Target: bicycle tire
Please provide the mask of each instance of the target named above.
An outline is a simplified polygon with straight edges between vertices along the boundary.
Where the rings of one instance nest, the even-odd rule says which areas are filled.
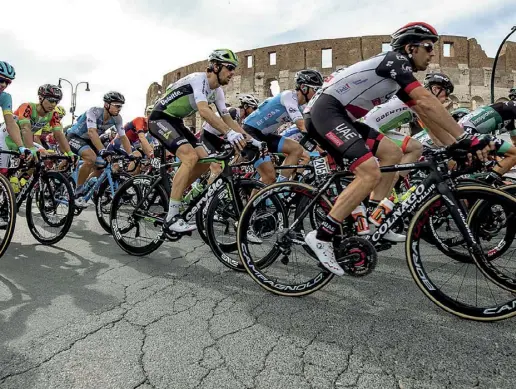
[[[102,182],[99,187],[98,191],[96,191],[93,197],[93,201],[95,206],[95,210],[97,219],[100,225],[106,232],[111,233],[110,220],[110,211],[112,200],[112,198],[108,199],[107,203],[104,199],[103,201],[106,190],[110,188],[109,181],[106,177]],[[118,183],[118,184],[115,190],[115,193],[122,183],[131,178],[130,174],[124,173],[112,173],[113,183]],[[107,208],[107,213],[105,208],[108,203],[110,208]],[[107,194],[111,198],[111,193]]]
[[[159,233],[148,245],[141,247],[132,246],[124,240],[122,238],[123,229],[119,226],[118,213],[121,205],[127,201],[127,197],[134,195],[127,193],[131,187],[135,189],[135,194],[140,197],[135,200],[139,201],[140,198],[148,195],[142,192],[142,186],[150,187],[155,180],[160,178],[146,175],[134,176],[124,182],[115,194],[112,203],[110,217],[110,221],[111,233],[115,241],[122,250],[132,255],[139,256],[147,255],[158,249],[164,243],[165,234],[161,228]],[[159,197],[160,203],[163,207],[164,218],[168,210],[168,197],[166,192],[162,185],[158,184],[155,188],[157,197]],[[133,209],[133,213],[130,218],[134,218],[134,213],[137,209]],[[155,196],[152,203],[156,200]],[[140,189],[137,185],[141,185]]]
[[[227,185],[224,185],[215,192],[209,203],[206,214],[206,219],[205,223],[206,229],[206,234],[209,246],[217,259],[224,265],[233,270],[238,271],[245,271],[243,265],[236,259],[231,258],[228,254],[233,252],[237,252],[237,242],[231,243],[219,243],[217,239],[217,232],[214,230],[215,222],[214,218],[222,202],[226,198],[223,195],[224,191],[228,191]],[[250,179],[239,179],[234,182],[235,193],[240,196],[242,188],[247,188],[251,190],[244,193],[251,193],[252,190],[264,188],[266,185],[259,181]],[[234,201],[232,205],[234,206]]]
[[[12,239],[14,233],[16,222],[16,198],[12,187],[8,179],[2,174],[0,174],[0,198],[3,200],[2,205],[2,210],[8,218],[7,223],[5,227],[5,233],[0,241],[0,258],[5,253]]]
[[[319,268],[320,272],[310,280],[296,285],[289,285],[278,283],[275,279],[270,279],[260,270],[270,266],[279,256],[281,252],[277,248],[267,254],[267,259],[261,258],[260,262],[255,262],[249,252],[247,245],[247,232],[250,227],[250,220],[254,212],[256,206],[264,199],[268,197],[267,192],[274,193],[279,192],[282,186],[296,187],[298,195],[306,195],[315,196],[316,189],[309,185],[297,182],[287,181],[273,184],[261,189],[245,206],[240,218],[237,231],[237,243],[240,261],[252,279],[262,287],[268,291],[281,296],[296,297],[307,295],[312,293],[324,287],[335,276],[330,272],[323,268]],[[288,217],[284,217],[283,224],[285,229],[287,221]],[[328,202],[324,197],[320,197],[321,201]],[[318,266],[317,262],[314,258],[314,267]],[[330,208],[332,204],[327,204]]]
[[[52,245],[62,240],[68,232],[73,222],[75,208],[73,204],[74,194],[73,190],[67,178],[62,173],[51,171],[46,172],[42,172],[40,182],[44,183],[57,182],[65,188],[67,197],[67,214],[57,223],[51,223],[47,216],[45,202],[45,198],[39,183],[31,191],[27,196],[26,205],[26,217],[29,230],[35,239],[42,244],[47,245]],[[35,224],[32,205],[33,200],[37,203],[39,209],[46,224],[55,228],[61,227],[59,232],[54,237],[46,237],[41,234]]]
[[[494,321],[506,319],[516,315],[516,298],[500,304],[484,307],[478,307],[460,302],[445,293],[430,279],[429,275],[424,266],[420,251],[420,242],[425,240],[421,235],[428,220],[436,210],[442,207],[444,203],[440,194],[436,194],[422,204],[415,213],[408,227],[407,237],[405,248],[407,264],[411,274],[417,285],[424,295],[435,304],[444,310],[454,315],[465,319],[479,321]],[[471,264],[476,267],[484,274],[484,270],[479,266],[476,263],[481,263],[481,259],[478,259],[475,253],[474,258],[475,264]],[[489,285],[496,289],[503,289],[486,274],[487,280],[492,281]],[[479,187],[473,187],[478,192],[484,190],[490,191],[493,188]],[[466,191],[468,187],[457,188],[459,192]]]

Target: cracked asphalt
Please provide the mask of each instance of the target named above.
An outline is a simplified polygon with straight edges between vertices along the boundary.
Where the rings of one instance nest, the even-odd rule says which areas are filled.
[[[7,252],[0,260],[0,388],[317,388],[403,388],[515,388],[516,380],[513,376],[516,334],[514,320],[485,324],[461,320],[440,310],[424,297],[410,277],[401,249],[382,253],[377,271],[367,277],[335,279],[323,290],[303,298],[282,298],[264,291],[245,274],[233,272],[220,265],[200,239],[186,238],[176,243],[166,243],[149,257],[133,257],[124,253],[98,225],[93,211],[88,210],[76,219],[68,236],[54,247],[39,246],[28,232],[24,216],[19,214],[15,236]]]

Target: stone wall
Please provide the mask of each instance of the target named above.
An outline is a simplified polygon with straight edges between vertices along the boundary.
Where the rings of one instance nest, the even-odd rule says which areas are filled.
[[[230,104],[237,104],[237,94],[242,93],[252,93],[261,100],[271,95],[270,88],[271,81],[277,80],[282,91],[294,87],[294,75],[296,71],[307,68],[319,70],[323,75],[328,75],[339,67],[348,66],[382,52],[382,44],[390,42],[390,37],[386,35],[381,36],[371,36],[321,40],[273,46],[238,52],[240,64],[230,84],[224,88],[227,99]],[[444,72],[450,76],[455,85],[454,94],[450,97],[455,107],[462,106],[473,108],[490,103],[490,81],[493,59],[488,57],[474,38],[443,35],[436,47],[436,54],[429,70]],[[508,89],[516,85],[516,42],[507,42],[500,55],[495,76],[495,101],[507,99]],[[161,85],[155,82],[149,86],[147,93],[147,104],[152,103],[163,93],[167,86],[188,74],[205,70],[208,62],[204,59],[198,62],[176,69],[164,75]],[[331,67],[322,68],[322,49],[332,49],[331,56],[332,60]],[[201,123],[199,118],[192,117],[186,122],[199,128]],[[269,53],[276,53],[276,64],[272,66],[269,62]],[[444,56],[444,45],[449,45],[450,56]],[[415,75],[420,81],[424,78],[425,72]],[[248,67],[248,56],[252,57],[252,66]]]

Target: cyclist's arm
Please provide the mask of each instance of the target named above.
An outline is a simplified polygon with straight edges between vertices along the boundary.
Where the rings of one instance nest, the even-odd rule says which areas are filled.
[[[198,111],[202,118],[218,131],[225,135],[227,133],[232,129],[226,122],[215,114],[210,108],[207,101],[198,101],[197,104]]]
[[[10,137],[17,146],[19,147],[23,146],[23,143],[21,135],[21,131],[12,114],[13,113],[5,113],[4,111],[4,118],[7,131]]]
[[[410,91],[408,94],[415,103],[412,108],[418,115],[428,128],[430,133],[436,136],[442,144],[449,145],[455,142],[455,139],[461,136],[463,132],[463,130],[439,101],[432,93],[420,85]]]
[[[55,139],[59,146],[59,147],[62,152],[64,151],[67,155],[71,154],[71,149],[68,142],[66,137],[63,132],[61,128],[57,130],[53,131],[52,135],[53,135]]]
[[[232,119],[230,114],[228,114],[221,117],[224,123],[228,125],[230,128],[237,132],[247,135],[247,134],[240,126],[236,121]]]
[[[34,143],[33,134],[31,130],[31,126],[30,122],[26,122],[20,125],[20,126],[23,142],[24,145],[25,143],[25,147],[29,148],[29,149],[34,147]]]
[[[131,146],[130,142],[128,138],[125,134],[121,136],[120,135],[121,142],[123,147],[127,154],[131,154],[132,153]]]
[[[285,108],[288,115],[291,121],[296,124],[297,128],[302,132],[306,132],[306,129],[304,123],[303,117],[298,105],[297,94],[295,91],[287,91],[281,94],[281,103]]]
[[[149,143],[145,135],[145,133],[141,132],[139,134],[138,132],[138,137],[143,150],[146,156],[150,158],[153,156],[154,152],[153,153],[153,148]]]

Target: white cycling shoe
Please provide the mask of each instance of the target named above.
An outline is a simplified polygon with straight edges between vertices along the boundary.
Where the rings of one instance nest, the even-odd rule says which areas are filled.
[[[317,231],[315,230],[308,233],[305,237],[305,241],[310,248],[316,255],[318,259],[325,268],[334,274],[340,276],[344,275],[344,270],[340,266],[336,260],[332,242],[327,242],[316,239],[316,235]]]

